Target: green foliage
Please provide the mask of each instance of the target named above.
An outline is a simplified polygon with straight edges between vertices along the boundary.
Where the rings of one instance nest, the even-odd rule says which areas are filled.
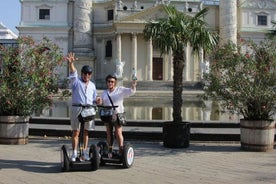
[[[36,110],[40,110],[52,104],[52,95],[56,92],[58,88],[57,84],[59,67],[63,66],[63,56],[59,47],[46,38],[43,38],[42,42],[37,43],[30,37],[18,37],[18,47],[8,47],[0,46],[0,59],[2,62],[2,70],[0,74],[0,100],[1,104],[0,109],[0,115],[12,115],[29,116]]]
[[[221,102],[224,109],[227,109],[234,113],[234,112],[242,114],[246,120],[270,120],[275,112],[276,90],[276,62],[275,41],[266,40],[258,44],[251,41],[243,41],[238,44],[229,43],[215,49],[211,58],[211,72],[205,75],[204,77],[207,82],[205,89],[205,97],[210,97]]]
[[[152,39],[154,46],[159,48],[162,54],[172,51],[173,57],[173,66],[174,74],[173,79],[174,83],[173,90],[173,122],[182,122],[181,110],[183,99],[182,101],[183,81],[183,71],[185,63],[185,47],[190,45],[193,50],[193,54],[199,55],[201,49],[203,49],[206,53],[210,50],[217,44],[218,38],[217,34],[210,31],[205,21],[204,22],[204,17],[207,13],[209,9],[204,9],[199,12],[193,17],[189,16],[184,13],[179,11],[173,6],[169,5],[170,6],[164,6],[164,9],[168,16],[155,21],[151,21],[146,24],[143,32],[146,40]]]

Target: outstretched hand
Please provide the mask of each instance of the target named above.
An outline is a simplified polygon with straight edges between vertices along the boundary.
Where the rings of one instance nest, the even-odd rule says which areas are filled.
[[[76,60],[78,59],[76,58],[75,57],[75,53],[69,52],[67,57],[66,58],[70,64],[71,63],[72,63]]]

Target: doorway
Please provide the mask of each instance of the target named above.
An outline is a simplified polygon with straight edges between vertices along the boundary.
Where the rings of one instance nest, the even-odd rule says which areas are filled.
[[[153,59],[153,80],[163,80],[163,58],[159,58],[155,57]]]

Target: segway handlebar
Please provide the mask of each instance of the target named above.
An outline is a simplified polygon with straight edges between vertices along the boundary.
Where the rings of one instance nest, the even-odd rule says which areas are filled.
[[[119,106],[109,106],[97,105],[97,107],[103,108],[107,109],[116,108]]]
[[[85,105],[79,104],[72,104],[72,106],[81,107],[85,108],[89,108],[93,107],[95,108],[98,106],[96,105],[92,104],[94,105],[89,104]]]

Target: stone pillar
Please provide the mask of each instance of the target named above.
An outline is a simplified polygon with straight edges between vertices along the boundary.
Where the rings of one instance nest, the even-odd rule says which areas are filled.
[[[98,74],[97,73],[98,69],[95,69],[96,66],[94,60],[95,60],[94,53],[92,49],[93,48],[92,31],[92,1],[90,0],[75,0],[73,10],[74,14],[73,18],[74,22],[73,29],[73,51],[78,59],[78,60],[75,64],[76,67],[79,72],[83,65],[90,65],[94,70],[92,78],[95,79],[95,78]]]
[[[134,107],[132,113],[132,119],[137,119],[137,107]]]
[[[220,44],[223,44],[229,42],[227,41],[232,41],[233,43],[237,43],[237,0],[220,0],[219,11],[220,18],[219,22],[220,26]]]
[[[117,51],[117,56],[116,60],[119,61],[121,61],[121,35],[119,32],[116,37]]]
[[[91,55],[92,49],[92,14],[91,16],[92,8],[92,1],[90,0],[75,0],[74,9],[74,29],[73,27],[74,32],[73,51],[78,54],[90,53]]]
[[[147,116],[148,120],[152,120],[152,113],[153,107],[148,107],[148,118]]]
[[[198,73],[199,71],[200,81],[203,77],[203,68],[205,63],[204,62],[204,52],[202,48],[201,48],[199,52],[199,63],[198,61],[199,65],[198,68],[199,68]]]
[[[168,81],[172,81],[173,79],[173,55],[172,48],[169,52],[168,63]]]
[[[185,54],[186,60],[184,70],[184,81],[190,81],[190,73],[191,69],[190,56],[191,55],[190,51],[190,47],[188,44],[187,47],[185,49]]]
[[[150,41],[147,41],[146,45],[147,49],[147,79],[148,81],[152,81],[153,80],[152,77],[153,63],[152,59],[153,61],[153,52],[152,39],[148,40]]]
[[[135,68],[137,71],[137,37],[136,33],[133,33],[132,36],[132,67],[130,68]]]

